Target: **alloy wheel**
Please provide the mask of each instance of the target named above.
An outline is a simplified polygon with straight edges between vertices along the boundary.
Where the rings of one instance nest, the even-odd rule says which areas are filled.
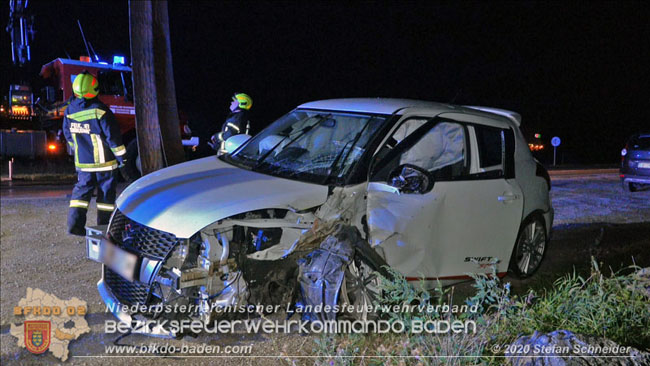
[[[344,279],[341,286],[341,302],[345,307],[352,306],[355,311],[344,311],[344,314],[349,316],[357,320],[366,320],[376,318],[376,314],[367,308],[372,307],[379,295],[379,279],[376,273],[367,264],[360,260],[356,259],[346,266]]]
[[[523,229],[518,240],[515,255],[515,264],[519,273],[523,277],[530,276],[539,266],[543,258],[546,247],[546,232],[542,223],[537,220],[532,220]]]

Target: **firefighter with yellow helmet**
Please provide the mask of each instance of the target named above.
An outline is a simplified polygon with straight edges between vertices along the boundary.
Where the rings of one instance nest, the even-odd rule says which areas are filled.
[[[85,236],[86,215],[93,192],[97,187],[97,225],[107,225],[115,206],[117,175],[116,169],[123,164],[126,149],[122,142],[120,129],[111,110],[97,98],[99,91],[99,83],[95,76],[85,71],[76,76],[73,82],[73,90],[75,97],[70,102],[65,111],[63,122],[63,132],[68,143],[74,152],[75,164],[78,175],[78,181],[72,192],[68,217],[68,233],[75,235]]]
[[[222,126],[221,132],[218,133],[212,136],[212,141],[215,148],[223,144],[229,137],[240,134],[246,134],[249,126],[249,113],[253,102],[251,97],[244,93],[235,93],[232,98],[230,109],[231,112]]]

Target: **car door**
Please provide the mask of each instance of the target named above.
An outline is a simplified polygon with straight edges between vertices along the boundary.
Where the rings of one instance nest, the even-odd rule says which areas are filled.
[[[370,171],[367,200],[369,238],[372,246],[378,246],[389,264],[410,278],[453,280],[464,278],[466,272],[489,272],[491,261],[498,261],[497,271],[505,272],[519,228],[523,206],[522,192],[514,179],[514,135],[508,127],[482,117],[453,113],[430,118],[423,118],[411,115],[402,118],[398,127],[379,150]],[[403,125],[420,126],[405,136]],[[480,125],[475,122],[490,122],[493,126]]]

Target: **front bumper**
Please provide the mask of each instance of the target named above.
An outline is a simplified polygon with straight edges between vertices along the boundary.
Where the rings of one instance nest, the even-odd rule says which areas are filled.
[[[133,317],[131,313],[125,310],[129,307],[121,304],[115,295],[111,292],[104,279],[104,272],[102,278],[97,284],[99,294],[109,311],[122,323],[129,325],[131,333],[143,334],[153,336],[167,338],[172,338],[176,336],[174,333],[165,329],[160,324],[150,323],[155,325],[153,326],[147,326],[144,319],[140,321],[140,322]]]
[[[623,184],[634,183],[646,184],[650,184],[650,176],[633,175],[625,174],[621,174],[621,180]]]
[[[99,294],[108,309],[120,322],[128,325],[132,333],[146,334],[146,335],[169,338],[177,336],[172,332],[167,330],[159,324],[153,323],[146,323],[147,318],[136,319],[135,314],[130,311],[130,306],[122,303],[113,292],[107,282],[107,271],[111,271],[113,279],[120,272],[124,273],[126,259],[119,253],[115,254],[115,250],[122,251],[118,248],[112,248],[113,244],[106,236],[106,226],[86,227],[86,250],[87,258],[102,263],[102,277],[97,284]],[[146,258],[140,258],[136,261],[138,268],[131,268],[126,270],[134,275],[121,277],[124,283],[134,282],[134,276],[145,281],[150,284],[158,270],[160,262],[150,260]],[[110,256],[106,255],[109,248]]]

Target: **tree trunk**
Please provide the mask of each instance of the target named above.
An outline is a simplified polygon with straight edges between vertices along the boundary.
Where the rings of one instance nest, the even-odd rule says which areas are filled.
[[[153,41],[153,31],[152,27],[153,19],[152,2],[134,0],[129,2],[130,37],[131,42],[132,73],[134,92],[134,99],[136,114],[136,130],[139,156],[143,176],[164,167],[161,145],[161,133],[158,121],[158,108],[154,64]]]
[[[176,97],[170,43],[168,9],[168,4],[166,0],[164,1],[153,1],[152,6],[153,10],[154,62],[157,91],[158,114],[162,140],[162,144],[166,166],[170,166],[185,161],[185,156],[184,151],[182,146]]]
[[[173,165],[184,161],[184,152],[182,147],[175,91],[169,34],[169,23],[167,7],[167,1],[149,1],[131,0],[129,4],[131,47],[133,70],[134,99],[136,110],[136,127],[139,155],[141,160],[142,174],[144,175],[167,166]]]

